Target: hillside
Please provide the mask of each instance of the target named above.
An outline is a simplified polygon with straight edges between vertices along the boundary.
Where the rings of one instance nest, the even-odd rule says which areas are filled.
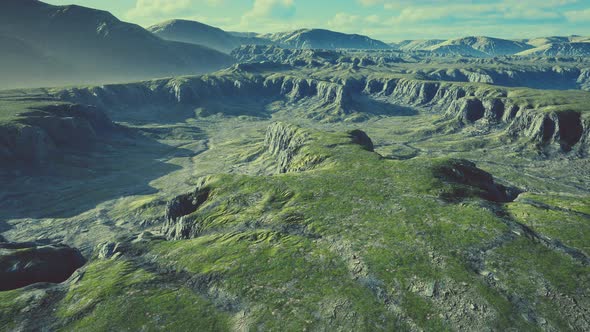
[[[77,6],[52,6],[39,1],[29,0],[7,0],[0,3],[0,34],[14,40],[19,40],[25,45],[34,45],[35,53],[32,57],[20,59],[15,70],[20,70],[22,76],[16,81],[8,82],[2,81],[0,88],[12,88],[24,85],[52,84],[46,79],[37,80],[38,74],[32,73],[28,68],[38,66],[35,58],[48,57],[66,65],[69,70],[62,70],[52,78],[54,84],[62,84],[78,82],[126,81],[135,79],[207,72],[227,66],[233,62],[232,58],[219,52],[200,46],[176,42],[164,41],[139,26],[120,21],[108,12]],[[0,62],[9,61],[9,55],[3,52],[0,56]]]
[[[533,47],[523,42],[487,37],[465,37],[446,41],[428,48],[429,50],[436,53],[480,56],[497,56],[514,54],[531,48]]]
[[[10,281],[0,293],[0,328],[7,330],[250,330],[262,327],[266,330],[461,330],[468,326],[476,330],[587,330],[589,269],[587,152],[590,145],[588,91],[545,91],[471,83],[425,80],[375,65],[360,66],[354,71],[340,63],[311,68],[288,68],[281,71],[261,71],[238,65],[214,74],[89,87],[42,90],[23,90],[0,94],[0,112],[8,128],[0,138],[0,148],[19,165],[34,158],[43,167],[15,168],[2,163],[5,185],[0,192],[0,218],[6,221],[0,240],[0,276]],[[86,139],[90,144],[71,146],[72,136]],[[43,152],[23,155],[23,151]]]
[[[0,71],[2,78],[0,81],[0,89],[4,88],[35,85],[40,84],[44,85],[51,84],[56,76],[58,77],[71,70],[70,66],[52,57],[47,55],[41,50],[32,45],[25,42],[25,41],[0,34],[0,43],[1,47],[0,58]]]
[[[439,44],[445,41],[440,39],[429,39],[427,40],[405,40],[396,44],[397,48],[404,51],[410,51],[427,50],[431,47]]]
[[[516,55],[523,56],[564,56],[585,57],[590,56],[590,42],[564,42],[562,43],[552,43],[541,45],[541,46],[517,53]]]
[[[438,332],[590,331],[590,58],[585,37],[575,36],[511,40],[487,37],[404,41],[388,45],[365,36],[318,29],[304,29],[281,33],[229,32],[194,21],[170,20],[145,29],[119,20],[108,12],[77,6],[55,6],[32,0],[0,0],[0,165],[0,332],[7,331],[187,331]],[[355,1],[355,17],[336,13],[346,5],[298,0],[229,1],[225,0],[111,0],[100,4],[141,23],[168,16],[203,17],[235,27],[270,30],[313,20],[318,9],[376,35],[423,35],[440,27],[440,37],[463,28],[464,18],[477,25],[464,33],[482,32],[496,15],[472,1],[444,8],[452,20],[436,12],[436,22],[421,22],[430,6],[421,6],[419,11],[400,9],[403,20],[385,19],[381,23],[414,22],[399,31],[374,23],[408,1]],[[522,8],[522,2],[501,5],[510,23],[509,8]],[[516,22],[517,27],[542,26],[541,22]],[[530,36],[531,31],[514,31],[516,37]]]
[[[392,48],[384,42],[372,39],[366,36],[355,34],[347,34],[321,29],[301,29],[293,31],[261,35],[260,37],[268,39],[283,47],[291,48],[318,49],[388,49]]]
[[[201,45],[226,53],[230,53],[235,48],[241,45],[254,44],[270,44],[268,40],[251,36],[247,34],[243,36],[237,36],[230,33],[226,32],[221,29],[198,22],[185,20],[171,20],[148,27],[147,30],[164,39],[169,40]]]

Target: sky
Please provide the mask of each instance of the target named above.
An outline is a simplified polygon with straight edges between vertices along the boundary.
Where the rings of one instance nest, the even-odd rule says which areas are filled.
[[[263,33],[285,31],[303,28],[324,28],[349,33],[358,33],[388,42],[410,39],[444,39],[474,35],[483,35],[504,38],[529,38],[556,35],[590,35],[590,0],[381,0],[42,0],[55,5],[75,4],[110,11],[121,20],[138,24],[145,27],[170,19],[177,18],[195,20],[230,31],[247,31]]]

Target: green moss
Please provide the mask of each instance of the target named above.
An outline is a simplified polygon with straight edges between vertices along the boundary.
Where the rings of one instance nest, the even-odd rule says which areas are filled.
[[[0,292],[0,330],[5,331],[9,331],[15,329],[17,323],[16,318],[21,314],[21,310],[25,308],[28,302],[24,300],[24,296],[26,292],[22,290],[12,290],[10,291],[4,291]]]
[[[563,197],[555,196],[544,196],[528,194],[522,194],[517,202],[506,205],[507,211],[518,221],[527,226],[536,232],[547,236],[552,239],[558,240],[571,247],[582,250],[586,255],[590,255],[590,243],[587,242],[590,237],[590,224],[588,216],[576,210],[585,211],[587,206],[583,203],[588,200],[584,198]],[[546,208],[542,205],[538,206],[532,205],[538,202],[545,204],[550,204]]]
[[[323,309],[322,304],[330,306],[329,302],[341,303],[342,308],[335,306],[329,314],[335,317],[347,317],[354,316],[354,320],[331,321],[332,327],[354,328],[366,330],[380,325],[391,326],[397,322],[389,313],[382,308],[365,288],[353,281],[344,263],[324,245],[303,237],[262,230],[205,235],[193,240],[178,241],[162,243],[154,248],[153,253],[174,263],[173,268],[186,270],[194,274],[221,275],[222,279],[215,285],[243,301],[242,305],[251,307],[247,320],[254,326],[263,326],[267,329],[280,329],[294,330],[324,328],[328,328],[329,317],[320,315]],[[339,312],[346,309],[350,312]]]
[[[92,263],[87,267],[81,280],[71,286],[57,312],[57,316],[66,322],[71,321],[62,329],[80,331],[100,331],[118,329],[143,330],[187,330],[191,329],[208,330],[224,330],[228,328],[229,317],[215,308],[212,303],[187,287],[162,287],[160,278],[123,260],[104,260]]]
[[[578,296],[584,292],[583,288],[590,282],[590,268],[575,261],[570,257],[552,250],[538,243],[534,243],[525,238],[520,238],[494,251],[490,258],[486,261],[488,269],[493,272],[500,282],[505,285],[511,294],[516,294],[529,303],[533,304],[538,314],[558,326],[565,326],[566,317],[571,315],[568,308],[559,302],[565,300],[548,297],[547,292],[573,297]]]

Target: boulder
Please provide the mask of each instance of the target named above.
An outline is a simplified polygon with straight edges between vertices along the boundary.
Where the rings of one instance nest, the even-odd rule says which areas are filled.
[[[43,245],[36,243],[16,243],[2,242],[0,245],[0,291],[10,290],[41,282],[58,283],[65,281],[79,268],[85,264],[86,260],[78,250],[65,245]]]
[[[353,143],[360,145],[366,150],[372,152],[374,151],[374,146],[372,141],[370,137],[363,131],[357,129],[357,130],[350,131],[348,134],[351,139]]]
[[[449,182],[459,184],[464,188],[458,188],[452,193],[445,196],[449,200],[465,198],[473,194],[479,196],[484,199],[495,202],[512,202],[522,191],[516,188],[508,187],[495,183],[494,179],[492,175],[476,167],[473,162],[466,160],[452,160],[452,161],[438,168],[437,172],[442,179]]]
[[[176,197],[169,202],[166,207],[165,217],[166,221],[163,227],[162,232],[167,238],[176,240],[181,239],[189,239],[197,236],[199,232],[198,221],[188,216],[196,211],[209,197],[210,191],[208,188],[198,188],[193,192],[181,195]]]

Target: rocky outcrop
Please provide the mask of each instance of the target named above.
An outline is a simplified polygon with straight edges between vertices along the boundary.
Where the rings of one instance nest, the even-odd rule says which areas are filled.
[[[277,173],[284,173],[291,170],[291,163],[300,149],[305,143],[307,139],[307,136],[299,127],[278,122],[269,126],[266,132],[264,144],[269,154],[273,156],[276,160],[277,168]]]
[[[374,151],[374,145],[370,137],[363,131],[357,129],[349,132],[349,136],[354,144],[357,144],[361,146],[366,150],[372,152]]]
[[[233,75],[209,76],[163,80],[124,85],[113,85],[82,89],[65,90],[57,94],[63,99],[97,105],[107,108],[123,108],[156,105],[175,105],[179,104],[196,107],[207,102],[228,98],[258,98],[268,100],[284,100],[290,102],[314,101],[310,114],[316,109],[325,114],[331,110],[340,116],[360,111],[369,113],[373,110],[355,100],[360,97],[376,98],[386,103],[420,108],[424,111],[443,113],[465,125],[480,123],[492,124],[497,128],[506,127],[508,135],[514,138],[526,138],[540,145],[551,144],[566,152],[571,150],[582,151],[587,150],[588,127],[572,122],[584,122],[579,116],[560,116],[558,111],[550,112],[537,110],[523,101],[510,98],[506,88],[405,78],[372,77],[343,79],[333,82],[275,74],[268,75],[248,73],[247,79],[237,66]],[[555,67],[553,71],[568,76],[571,71]],[[551,123],[555,124],[556,135],[549,135]],[[581,135],[577,132],[581,125],[583,129]],[[558,125],[565,120],[566,125]]]
[[[577,89],[582,88],[584,80],[583,71],[575,67],[552,66],[554,67],[535,67],[513,68],[481,68],[473,69],[469,68],[453,69],[438,69],[430,71],[421,70],[415,73],[422,75],[425,79],[458,82],[483,83],[503,86],[518,87],[525,87],[541,89]]]
[[[35,243],[18,243],[0,242],[0,291],[9,290],[14,289],[41,282],[58,283],[65,281],[79,268],[84,265],[85,259],[77,249],[62,245],[43,245]]]
[[[447,114],[453,115],[460,119],[463,123],[472,123],[483,118],[486,111],[482,103],[479,99],[475,98],[461,98],[454,101],[453,102],[447,111]]]
[[[576,147],[580,153],[586,152],[588,145],[588,141],[583,137],[588,137],[589,129],[582,121],[580,113],[574,112],[536,112],[528,110],[519,111],[518,114],[508,127],[507,132],[514,136],[519,136],[524,135],[534,141],[542,145],[553,143],[563,151],[568,152]]]
[[[44,130],[38,127],[19,124],[15,123],[10,125],[0,125],[0,159],[6,161],[22,161],[36,163],[46,160],[49,155],[55,150],[55,144]]]
[[[576,82],[580,90],[590,91],[590,69],[584,69],[582,70],[581,70],[580,74],[577,79]]]
[[[500,128],[505,128],[507,135],[513,138],[524,138],[544,148],[546,152],[558,151],[565,152],[575,151],[580,154],[584,154],[590,147],[590,142],[586,138],[590,133],[590,129],[579,112],[569,111],[557,111],[538,110],[524,102],[509,97],[506,90],[499,88],[480,88],[476,86],[458,84],[447,82],[435,82],[405,79],[387,79],[368,79],[363,90],[364,94],[386,100],[390,103],[419,107],[427,111],[439,112],[444,114],[449,118],[454,118],[464,125],[470,125],[484,120],[486,124],[496,125]]]
[[[443,199],[452,201],[465,198],[474,195],[476,195],[484,199],[495,202],[509,202],[514,200],[521,192],[519,189],[505,186],[495,183],[494,179],[492,175],[476,167],[475,163],[465,160],[453,160],[435,170],[441,178],[446,181],[462,185],[463,186],[451,192],[443,194]]]
[[[194,192],[178,196],[169,202],[166,207],[165,218],[165,223],[162,230],[166,238],[174,240],[194,238],[198,235],[200,230],[197,219],[189,216],[194,212],[203,204],[206,202],[209,197],[210,191],[208,188],[202,188],[198,187]]]
[[[173,104],[189,105],[194,108],[207,102],[230,97],[235,98],[247,98],[286,99],[292,102],[313,98],[317,100],[318,107],[327,106],[346,109],[351,100],[351,94],[345,85],[337,83],[289,76],[275,75],[266,76],[258,75],[246,79],[237,74],[235,78],[219,76],[206,76],[163,80],[140,83],[107,85],[81,89],[76,88],[64,90],[57,93],[58,98],[72,102],[96,105],[102,108],[125,111],[131,107],[151,106],[155,105],[166,106]]]
[[[75,104],[62,104],[58,105],[48,106],[38,109],[32,109],[28,112],[19,114],[18,118],[11,123],[3,125],[0,129],[0,156],[10,161],[23,161],[31,163],[40,163],[48,159],[57,149],[65,147],[70,148],[87,148],[94,144],[98,136],[113,130],[115,126],[102,111],[95,107]]]

